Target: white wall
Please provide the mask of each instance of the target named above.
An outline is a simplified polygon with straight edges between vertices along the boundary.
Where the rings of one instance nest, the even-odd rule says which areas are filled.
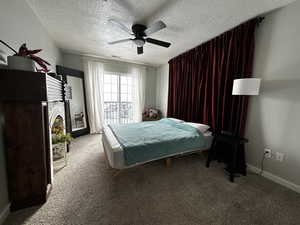
[[[41,24],[31,9],[27,4],[26,1],[14,0],[2,0],[0,4],[0,28],[1,34],[0,36],[1,40],[8,42],[12,46],[17,49],[23,43],[27,43],[27,46],[31,49],[42,48],[43,52],[39,56],[49,61],[52,65],[51,69],[55,70],[55,65],[60,62],[61,58],[60,52],[53,41],[52,41],[44,27]],[[5,206],[8,204],[7,186],[6,177],[6,172],[4,160],[4,156],[3,137],[0,133],[0,214]],[[10,50],[0,44],[0,50],[5,52],[11,54]],[[0,126],[1,132],[3,123],[0,121]],[[1,114],[0,119],[1,121]]]
[[[167,64],[160,66],[157,70],[157,80],[156,87],[157,85],[156,94],[156,107],[161,110],[164,117],[166,117],[167,113],[168,94],[169,75],[169,64]]]
[[[286,7],[267,14],[265,19],[258,29],[256,35],[256,47],[254,67],[254,75],[263,79],[262,82],[261,94],[256,97],[251,97],[246,134],[250,141],[247,147],[247,159],[249,163],[259,168],[265,146],[272,149],[273,153],[282,152],[287,156],[283,162],[276,161],[274,158],[265,160],[265,170],[271,173],[296,184],[300,185],[300,126],[300,31],[300,0]]]
[[[145,92],[146,96],[145,102],[146,106],[151,106],[155,107],[156,105],[156,68],[151,66],[146,66],[146,88]],[[75,54],[64,53],[63,56],[63,66],[70,68],[79,70],[83,71],[84,69],[84,65],[83,58],[86,56],[83,56]],[[85,57],[94,60],[99,60],[104,62],[108,62],[108,64],[112,67],[118,68],[120,70],[124,70],[122,69],[127,67],[126,66],[130,65],[130,63],[119,61],[105,59],[89,57]]]

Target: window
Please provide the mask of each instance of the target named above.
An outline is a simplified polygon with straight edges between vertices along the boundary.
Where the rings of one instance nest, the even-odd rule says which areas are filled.
[[[104,75],[104,119],[106,124],[110,124],[121,123],[121,124],[133,122],[133,85],[132,78],[127,74],[123,74],[107,73],[107,71]]]

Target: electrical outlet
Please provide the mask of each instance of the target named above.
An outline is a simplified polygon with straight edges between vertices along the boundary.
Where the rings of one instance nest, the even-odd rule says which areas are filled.
[[[279,152],[276,152],[276,160],[280,161],[281,163],[284,159],[284,154]]]
[[[264,151],[265,158],[272,158],[272,153],[271,149],[265,148]]]

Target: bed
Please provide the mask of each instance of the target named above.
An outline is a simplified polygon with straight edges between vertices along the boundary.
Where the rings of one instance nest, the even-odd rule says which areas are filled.
[[[211,132],[208,131],[202,132],[193,127],[180,122],[168,118],[157,121],[136,123],[123,125],[108,125],[104,127],[102,138],[102,141],[105,154],[110,166],[116,169],[123,169],[132,167],[153,161],[165,158],[168,159],[166,164],[170,164],[170,159],[175,156],[206,150],[210,148],[212,140]]]

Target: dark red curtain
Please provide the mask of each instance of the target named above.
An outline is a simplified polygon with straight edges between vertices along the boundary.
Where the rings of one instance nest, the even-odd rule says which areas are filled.
[[[248,97],[244,96],[232,96],[233,80],[239,78],[248,78],[252,75],[255,34],[255,30],[257,23],[257,19],[253,19],[193,49],[174,58],[169,61],[169,84],[168,107],[168,117],[173,117],[189,121],[203,123],[210,125],[213,130],[224,130],[229,131],[243,135],[247,115]]]

